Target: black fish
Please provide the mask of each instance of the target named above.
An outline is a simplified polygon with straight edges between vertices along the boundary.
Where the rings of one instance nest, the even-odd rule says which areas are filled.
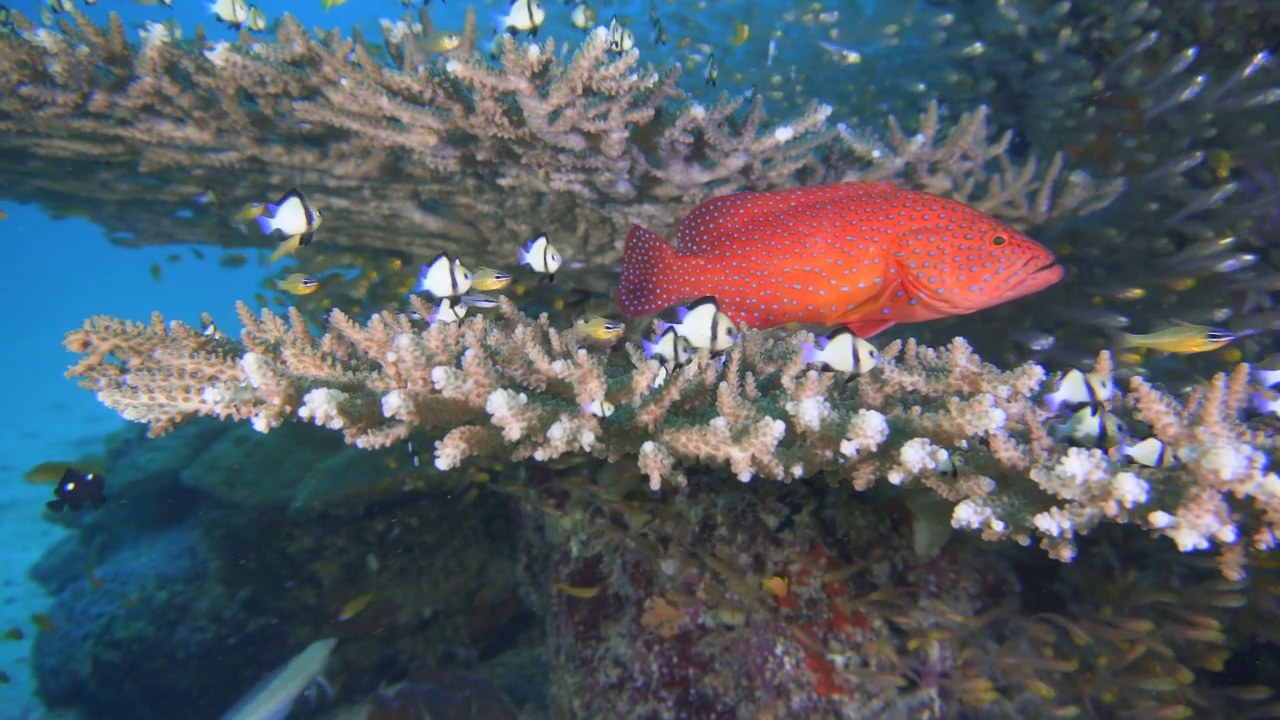
[[[72,468],[67,468],[54,491],[56,498],[46,503],[47,508],[55,512],[61,512],[66,508],[75,511],[80,511],[87,505],[100,509],[105,503],[105,476],[93,473],[82,473]]]

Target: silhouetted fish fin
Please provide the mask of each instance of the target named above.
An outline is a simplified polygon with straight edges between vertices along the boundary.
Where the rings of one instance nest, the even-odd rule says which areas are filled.
[[[655,313],[683,299],[680,294],[672,294],[668,286],[671,266],[676,260],[674,247],[655,233],[638,225],[631,228],[624,245],[622,268],[618,289],[618,298],[621,309],[626,316],[635,317]]]
[[[896,324],[893,320],[870,319],[847,322],[845,326],[857,336],[865,339],[871,337],[880,332]]]

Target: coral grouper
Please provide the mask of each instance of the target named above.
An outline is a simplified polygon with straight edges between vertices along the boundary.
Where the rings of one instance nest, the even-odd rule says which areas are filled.
[[[618,297],[623,311],[630,316],[647,315],[690,298],[714,296],[722,310],[737,323],[762,329],[792,322],[845,326],[861,337],[871,336],[897,323],[918,322],[985,309],[1041,290],[1058,281],[1064,273],[1049,250],[1008,225],[963,204],[928,193],[901,189],[884,182],[842,184],[774,192],[742,192],[703,202],[680,223],[676,231],[677,248],[644,227],[633,226],[626,240]]]

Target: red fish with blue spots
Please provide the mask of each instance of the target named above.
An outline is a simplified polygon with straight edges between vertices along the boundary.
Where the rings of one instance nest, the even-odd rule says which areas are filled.
[[[1064,272],[1048,249],[1006,224],[961,203],[921,191],[904,190],[884,182],[862,182],[771,192],[742,192],[709,200],[696,207],[676,228],[676,247],[646,228],[633,226],[626,240],[618,296],[623,313],[632,317],[650,314],[692,298],[714,296],[721,310],[736,322],[756,329],[796,322],[848,328],[861,337],[869,337],[897,323],[910,323],[975,312],[1042,290],[1060,280]]]

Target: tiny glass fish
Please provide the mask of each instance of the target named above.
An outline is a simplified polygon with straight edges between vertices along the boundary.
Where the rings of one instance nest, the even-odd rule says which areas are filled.
[[[472,289],[474,277],[470,270],[463,265],[459,259],[450,259],[446,253],[441,253],[421,268],[415,292],[426,292],[437,298],[458,298]]]
[[[319,280],[313,277],[302,273],[293,273],[288,276],[275,282],[279,289],[296,295],[307,295],[312,293],[319,289]]]
[[[55,512],[61,512],[65,509],[79,511],[86,507],[101,508],[105,503],[105,476],[94,473],[83,473],[73,468],[67,468],[54,490],[55,499],[47,502],[46,507]]]
[[[1141,334],[1119,333],[1119,347],[1141,347],[1169,353],[1187,354],[1211,351],[1223,347],[1238,337],[1229,331],[1205,326],[1186,324],[1179,324],[1150,334]]]
[[[472,287],[476,290],[483,292],[489,292],[499,290],[504,288],[511,282],[512,278],[510,274],[499,270],[481,266],[474,272],[472,280]]]
[[[605,341],[613,340],[624,334],[625,324],[599,316],[593,316],[589,318],[580,318],[575,321],[575,329],[595,339]]]
[[[534,239],[520,249],[519,264],[528,266],[535,272],[546,275],[548,281],[553,281],[556,272],[561,266],[563,262],[562,256],[550,243],[545,233],[541,233]]]

